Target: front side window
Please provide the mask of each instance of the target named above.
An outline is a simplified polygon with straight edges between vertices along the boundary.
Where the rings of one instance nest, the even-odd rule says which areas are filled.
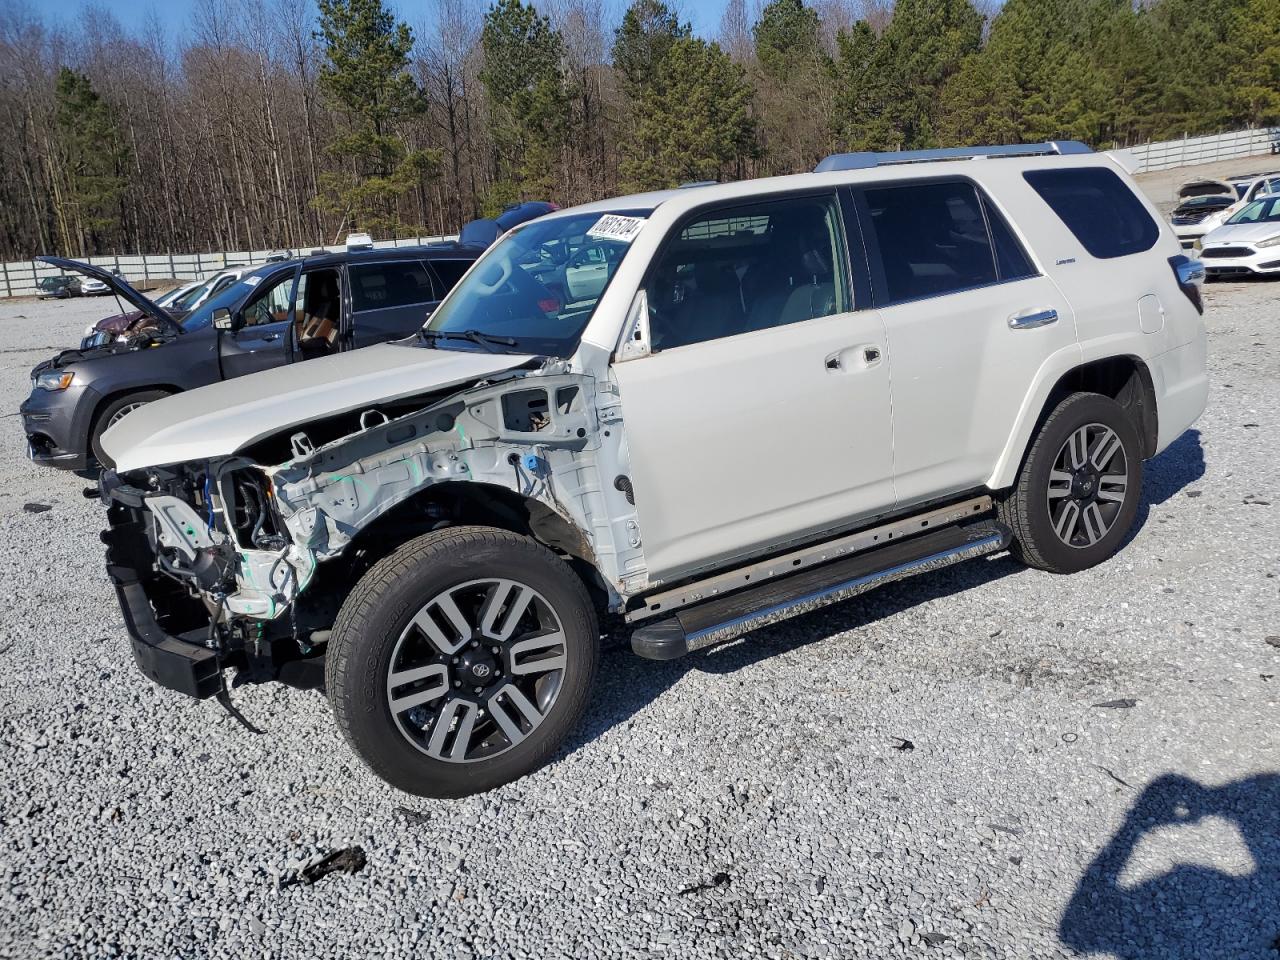
[[[1025,171],[1023,177],[1062,221],[1091,256],[1101,259],[1110,259],[1146,251],[1154,245],[1159,235],[1159,228],[1141,202],[1114,171],[1100,167]]]
[[[437,299],[430,276],[422,264],[416,261],[404,261],[354,266],[350,268],[352,308],[353,312],[390,308],[429,303]]]
[[[1001,216],[971,182],[958,180],[888,186],[863,190],[865,208],[878,249],[880,269],[876,282],[876,303],[880,306],[946,294],[1035,275],[1035,268]]]
[[[513,230],[494,245],[436,309],[425,328],[426,340],[437,348],[503,350],[564,357],[571,354],[639,230],[643,229],[646,211],[619,211],[607,214],[599,212],[537,219]]]
[[[245,326],[256,326],[285,321],[291,319],[291,312],[294,275],[290,272],[264,283],[263,288],[250,298],[241,312]]]
[[[442,294],[452,289],[471,266],[472,261],[466,260],[433,259],[430,264],[443,287]]]
[[[848,311],[852,308],[846,257],[838,207],[832,195],[783,199],[713,211],[688,222],[667,244],[651,269],[645,285],[652,350],[657,351],[777,327]]]

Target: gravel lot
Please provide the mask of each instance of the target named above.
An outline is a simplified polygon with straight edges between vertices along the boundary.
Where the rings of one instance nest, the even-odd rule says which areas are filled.
[[[81,498],[81,480],[27,464],[16,414],[30,367],[113,307],[107,300],[0,305],[0,515],[3,519],[0,650],[0,956],[599,957],[966,957],[1275,958],[1280,922],[1280,476],[1274,460],[1280,435],[1280,284],[1249,283],[1209,287],[1213,393],[1204,419],[1147,468],[1140,531],[1113,562],[1069,579],[1021,569],[1006,557],[973,562],[765,630],[718,652],[663,666],[610,651],[589,719],[552,766],[492,794],[456,802],[414,801],[374,780],[341,742],[322,694],[266,687],[238,689],[236,702],[267,734],[254,737],[216,705],[153,688],[133,667],[119,613],[101,568],[100,505]],[[368,867],[307,886],[279,884],[311,857],[353,843],[365,848]]]

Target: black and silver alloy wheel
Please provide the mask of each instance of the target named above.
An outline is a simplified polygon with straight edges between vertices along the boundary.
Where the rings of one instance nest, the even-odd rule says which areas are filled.
[[[442,591],[425,603],[402,632],[393,651],[387,683],[387,701],[398,728],[413,746],[437,760],[461,764],[492,758],[514,747],[536,730],[553,706],[560,690],[566,663],[565,639],[561,619],[546,598],[526,584],[510,579],[496,578],[470,581]]]
[[[1002,494],[998,501],[999,516],[1012,532],[1011,554],[1028,565],[1057,573],[1074,573],[1103,562],[1121,547],[1137,516],[1141,489],[1144,444],[1131,413],[1110,397],[1086,391],[1066,395],[1045,417],[1031,443],[1013,487]]]
[[[408,541],[367,570],[348,596],[335,622],[326,653],[326,687],[338,725],[350,744],[376,774],[396,787],[425,797],[460,797],[491,789],[524,775],[552,759],[586,707],[598,661],[599,631],[594,605],[583,581],[559,555],[530,537],[488,526],[446,527]]]
[[[1050,522],[1056,536],[1066,545],[1076,548],[1090,547],[1102,540],[1114,525],[1124,505],[1128,483],[1128,463],[1123,444],[1116,431],[1102,423],[1089,423],[1072,432],[1059,451],[1049,475],[1047,498]]]
[[[106,428],[108,429],[113,426],[133,411],[145,405],[146,401],[140,401],[127,404],[114,411],[110,417],[106,422]]]

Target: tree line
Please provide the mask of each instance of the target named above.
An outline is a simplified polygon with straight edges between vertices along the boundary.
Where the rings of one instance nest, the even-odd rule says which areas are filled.
[[[199,0],[187,32],[174,39],[156,25],[130,32],[99,7],[68,29],[8,0],[0,12],[0,256],[285,248],[306,249],[359,229],[384,237],[446,232],[521,199],[549,199],[565,206],[623,192],[808,170],[827,153],[1070,138],[1101,148],[1280,122],[1280,0],[985,0],[986,7],[964,0],[729,0],[715,38],[697,36],[674,2],[635,0],[619,11],[607,0],[429,0],[424,24],[405,24],[380,0]]]

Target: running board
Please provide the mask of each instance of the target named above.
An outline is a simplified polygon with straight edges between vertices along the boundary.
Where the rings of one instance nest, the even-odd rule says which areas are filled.
[[[631,638],[633,652],[646,659],[670,660],[732,638],[755,628],[864,593],[882,585],[1006,549],[1012,534],[1003,524],[989,520],[936,530],[782,577],[761,585],[684,608],[672,617],[636,629]]]

